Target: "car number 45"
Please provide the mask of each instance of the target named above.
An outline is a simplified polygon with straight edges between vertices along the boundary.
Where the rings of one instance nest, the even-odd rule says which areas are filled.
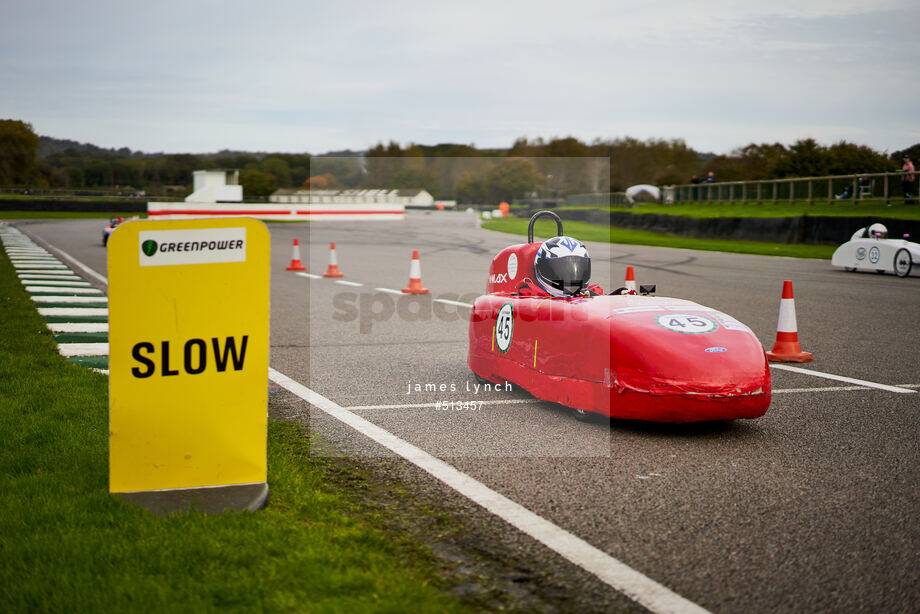
[[[656,323],[662,327],[675,332],[695,334],[708,333],[715,331],[719,326],[716,322],[704,316],[689,314],[663,314],[656,317]]]
[[[497,315],[495,327],[495,338],[496,344],[502,353],[506,353],[510,346],[513,333],[513,308],[511,303],[505,303],[502,307]]]

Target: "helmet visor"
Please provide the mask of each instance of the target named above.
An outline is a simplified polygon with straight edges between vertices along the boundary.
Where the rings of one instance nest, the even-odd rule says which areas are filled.
[[[575,294],[584,288],[590,278],[591,270],[590,259],[582,256],[566,256],[558,258],[543,258],[538,264],[538,275],[553,286],[567,294]]]

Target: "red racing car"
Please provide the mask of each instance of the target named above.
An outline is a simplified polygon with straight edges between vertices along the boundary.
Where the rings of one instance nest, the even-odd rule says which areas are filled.
[[[494,383],[511,382],[540,399],[572,407],[582,416],[590,412],[613,418],[677,423],[761,417],[771,402],[771,375],[763,346],[749,328],[728,314],[683,299],[649,296],[623,287],[606,296],[599,286],[590,284],[590,259],[583,244],[563,234],[561,219],[553,212],[539,211],[530,220],[527,243],[504,248],[492,261],[485,293],[475,301],[470,319],[468,365],[476,376]],[[558,236],[542,243],[533,241],[533,225],[541,215],[555,218]]]

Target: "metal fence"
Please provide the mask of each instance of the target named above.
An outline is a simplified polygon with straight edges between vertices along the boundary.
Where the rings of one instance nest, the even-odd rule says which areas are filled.
[[[773,180],[724,182],[678,185],[662,187],[662,203],[702,202],[755,202],[759,203],[780,202],[821,202],[834,203],[878,201],[886,203],[899,202],[916,202],[918,189],[917,172],[905,186],[901,181],[909,177],[901,172],[861,174],[779,179]]]

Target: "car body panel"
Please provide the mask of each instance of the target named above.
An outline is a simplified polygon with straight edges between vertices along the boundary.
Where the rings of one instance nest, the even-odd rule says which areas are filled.
[[[541,399],[610,417],[665,422],[685,422],[762,417],[771,402],[771,375],[763,347],[749,328],[727,314],[693,302],[674,298],[632,295],[565,297],[522,296],[514,292],[518,285],[533,274],[533,257],[540,243],[515,245],[501,251],[492,261],[486,293],[475,301],[470,319],[468,364],[474,373],[492,382],[510,381]]]

